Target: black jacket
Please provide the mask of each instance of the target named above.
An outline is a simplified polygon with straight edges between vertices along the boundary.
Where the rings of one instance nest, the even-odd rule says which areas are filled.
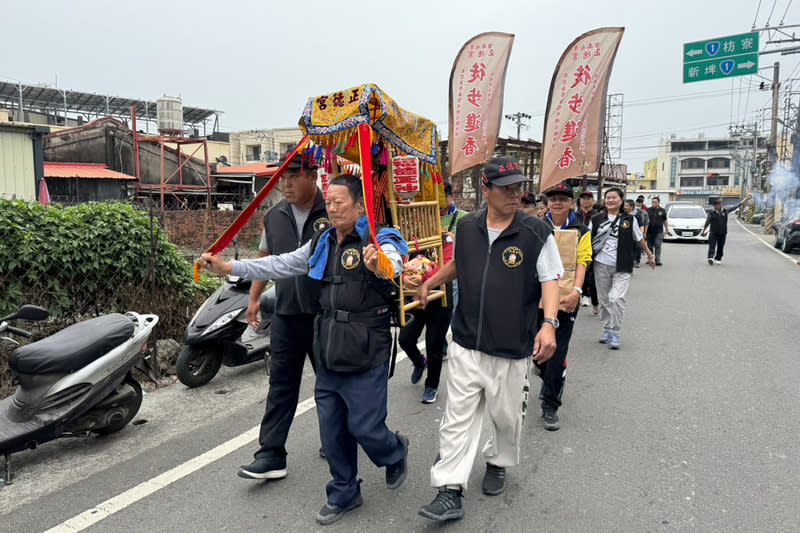
[[[546,240],[553,233],[548,224],[521,211],[517,211],[511,224],[489,245],[486,222],[487,208],[463,216],[458,222],[455,258],[459,288],[459,301],[454,313],[452,328],[454,341],[466,348],[477,350],[493,356],[514,359],[519,359],[531,356],[536,329],[536,316],[541,294],[541,286],[537,273],[537,260]]]
[[[710,226],[710,232],[716,234],[727,234],[727,230],[728,214],[738,208],[740,204],[735,205],[735,206],[723,208],[721,212],[714,210],[708,213],[704,228]]]
[[[289,203],[284,199],[265,214],[264,225],[269,253],[273,255],[294,251],[312,238],[316,231],[327,229],[330,225],[322,192],[318,191],[317,197],[302,230],[302,240],[298,242],[296,222]],[[303,275],[292,278],[275,280],[277,302],[276,300],[275,312],[281,315],[316,314],[319,310],[320,282]]]

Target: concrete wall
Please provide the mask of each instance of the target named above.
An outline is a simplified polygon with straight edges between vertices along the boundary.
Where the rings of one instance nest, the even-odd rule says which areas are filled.
[[[282,128],[246,131],[231,133],[231,149],[230,160],[232,165],[242,165],[247,163],[277,161],[282,154],[291,146],[295,145],[302,139],[303,134],[299,127]],[[255,159],[251,156],[252,146],[259,146],[261,155],[260,159]]]
[[[45,137],[45,160],[52,162],[78,162],[106,164],[112,170],[135,176],[132,132],[123,124],[115,120],[100,120],[78,129],[61,132]],[[159,184],[161,179],[161,150],[157,144],[147,143],[140,143],[140,163],[142,183],[149,184]],[[195,159],[183,166],[183,183],[189,185],[202,185],[205,180],[204,164],[199,160]],[[168,149],[165,153],[165,173],[168,178],[178,167],[178,154]],[[183,149],[193,151],[198,145],[188,145]],[[177,176],[169,182],[175,184],[179,183]]]

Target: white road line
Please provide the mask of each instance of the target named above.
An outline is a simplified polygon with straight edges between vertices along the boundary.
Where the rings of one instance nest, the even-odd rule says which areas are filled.
[[[743,224],[736,218],[736,222],[746,231],[755,237],[755,238],[769,249],[787,259],[794,264],[797,264],[797,260],[791,256],[781,251],[765,241],[755,233],[748,228]]]
[[[256,426],[216,447],[126,491],[101,503],[95,507],[88,510],[48,530],[43,533],[72,533],[82,531],[135,503],[181,479],[251,443],[257,439],[259,435],[260,426]],[[312,396],[297,405],[295,418],[314,408],[316,404]],[[399,351],[395,362],[399,363],[407,357],[405,352]],[[421,341],[417,346],[421,348],[425,345]]]

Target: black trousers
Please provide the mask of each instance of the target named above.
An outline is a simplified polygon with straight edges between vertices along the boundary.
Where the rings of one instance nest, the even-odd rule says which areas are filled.
[[[727,235],[723,233],[710,233],[708,240],[708,258],[713,258],[719,261],[722,257]]]
[[[255,457],[287,456],[285,446],[290,428],[295,414],[299,396],[300,387],[306,356],[310,358],[313,367],[316,372],[316,365],[312,350],[315,315],[306,314],[298,315],[281,315],[273,314],[272,318],[271,331],[271,361],[269,383],[269,389],[264,417],[261,424],[259,440],[259,450],[255,453]]]
[[[595,282],[594,272],[591,263],[586,271],[586,272],[582,289],[584,296],[589,296],[593,307],[597,307],[599,304]]]
[[[452,312],[452,303],[447,307],[443,307],[440,300],[433,300],[423,309],[416,308],[410,312],[410,318],[399,332],[399,343],[416,368],[421,368],[424,363],[423,356],[417,346],[417,341],[424,327],[425,330],[425,346],[428,363],[425,387],[438,389],[442,365],[442,358],[445,351],[446,334],[449,326]]]
[[[541,401],[542,410],[550,410],[557,411],[562,404],[561,400],[565,381],[567,362],[567,354],[575,320],[577,316],[579,307],[571,314],[560,310],[557,315],[560,324],[556,332],[556,340],[557,346],[554,355],[543,364],[535,363],[539,375],[542,380],[542,385],[539,397]],[[538,314],[537,330],[542,327],[544,317],[542,308]]]

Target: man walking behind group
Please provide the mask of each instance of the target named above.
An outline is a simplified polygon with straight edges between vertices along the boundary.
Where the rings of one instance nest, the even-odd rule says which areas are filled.
[[[287,466],[285,445],[296,410],[306,356],[316,371],[312,347],[314,317],[319,311],[320,282],[303,275],[275,281],[277,301],[271,324],[271,347],[269,387],[264,416],[261,423],[258,449],[251,464],[241,467],[238,473],[240,477],[252,479],[279,479],[287,476]],[[259,257],[294,251],[310,240],[314,233],[330,226],[322,193],[316,185],[316,165],[297,154],[289,164],[280,182],[284,199],[266,213],[264,220],[264,230],[259,251]],[[254,280],[251,286],[247,320],[252,327],[259,327],[259,299],[266,285],[265,280]],[[286,161],[286,153],[280,163]]]
[[[505,468],[519,463],[523,389],[531,358],[539,364],[550,358],[555,350],[559,293],[558,280],[563,272],[552,230],[544,221],[519,210],[523,182],[529,181],[511,156],[490,159],[483,171],[481,190],[488,206],[469,214],[459,221],[454,259],[419,287],[418,298],[425,306],[429,288],[459,278],[461,290],[453,321],[453,337],[447,379],[447,401],[440,428],[439,449],[440,457],[431,470],[431,484],[440,490],[431,504],[420,507],[419,515],[440,521],[463,518],[462,491],[466,490],[486,414],[489,418],[490,437],[483,450],[487,465],[482,487],[484,494],[497,495],[505,489]],[[536,318],[540,298],[544,309],[543,327],[536,333]]]
[[[649,224],[646,233],[646,241],[649,249],[654,253],[656,266],[662,266],[661,257],[661,250],[665,231],[669,231],[666,213],[665,209],[660,206],[660,201],[659,197],[653,197],[651,201],[651,208],[647,210],[649,220]]]
[[[752,194],[748,193],[745,199],[733,206],[723,208],[721,198],[716,198],[713,202],[713,210],[708,213],[706,221],[704,225],[703,232],[710,226],[710,231],[708,239],[709,244],[707,261],[709,265],[721,264],[727,233],[728,214],[734,211],[751,198]]]
[[[562,403],[562,398],[567,366],[567,354],[574,324],[578,313],[583,283],[586,271],[592,260],[591,238],[588,227],[582,223],[577,215],[573,212],[574,200],[572,187],[564,183],[559,183],[545,193],[548,197],[549,212],[545,218],[554,227],[554,234],[564,270],[564,276],[559,280],[560,298],[557,318],[560,325],[556,331],[556,349],[552,358],[542,363],[535,362],[542,384],[540,395],[542,414],[542,421],[545,429],[552,431],[558,430],[560,426],[557,412]],[[538,314],[537,329],[544,327],[544,310],[540,308]]]

